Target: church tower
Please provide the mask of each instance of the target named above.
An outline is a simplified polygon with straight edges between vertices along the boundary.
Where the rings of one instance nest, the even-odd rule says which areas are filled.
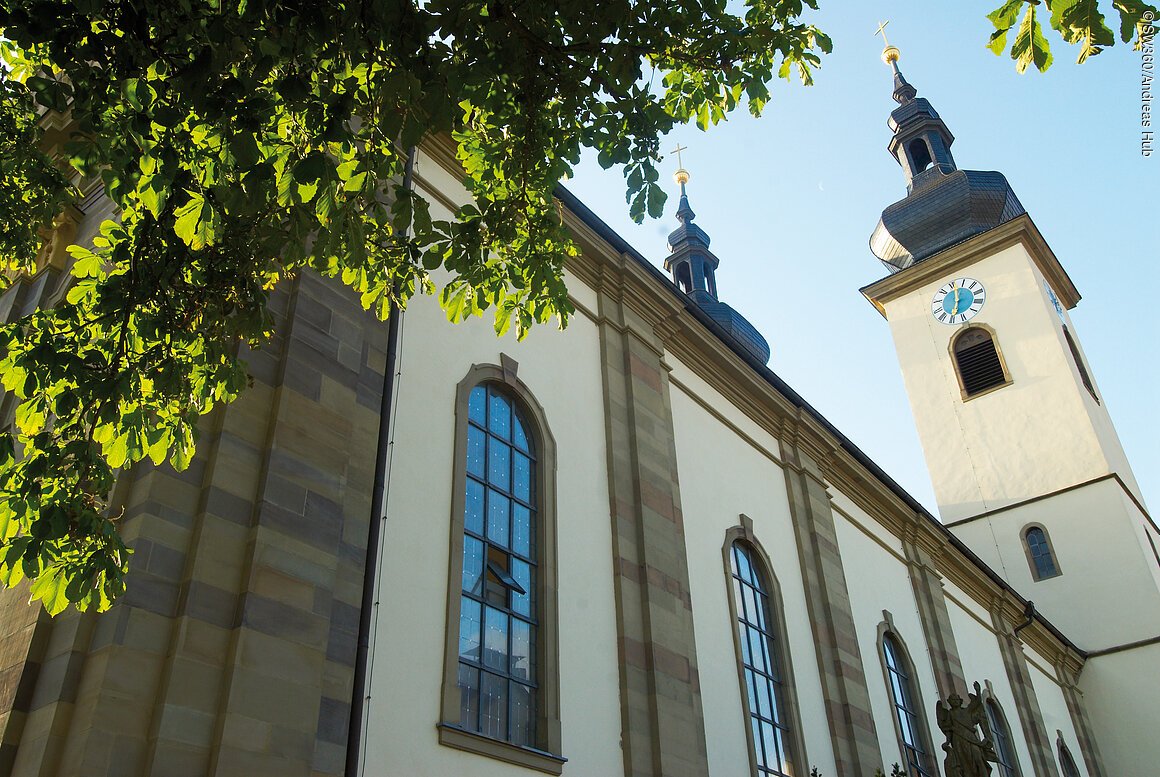
[[[883,56],[894,72],[894,98],[899,104],[887,122],[893,134],[888,148],[903,169],[908,195],[886,208],[870,239],[870,248],[892,274],[862,291],[890,322],[942,518],[947,523],[1107,476],[1117,476],[1134,498],[1140,499],[1137,485],[1067,312],[1081,299],[1077,289],[1001,173],[958,169],[950,152],[953,135],[931,105],[900,73],[896,47],[888,47]]]
[[[707,233],[694,222],[695,214],[690,205],[686,190],[690,177],[689,172],[681,166],[673,176],[680,187],[679,206],[676,215],[680,225],[667,237],[670,253],[665,259],[664,267],[671,274],[673,282],[713,320],[730,340],[763,365],[767,363],[771,354],[768,343],[756,328],[734,309],[718,299],[715,273],[721,261],[709,250],[710,239]],[[685,149],[678,147],[677,154]]]
[[[1140,700],[1160,693],[1153,666],[1160,658],[1160,535],[1147,511],[1068,312],[1080,301],[1078,290],[1001,173],[959,170],[950,152],[953,136],[935,110],[900,73],[898,49],[888,45],[882,56],[893,72],[896,107],[890,116],[890,151],[903,169],[908,195],[886,208],[870,239],[870,248],[891,274],[861,290],[889,323],[943,523],[1089,655],[1078,686],[1086,693],[1104,754],[1121,753],[1120,773],[1149,773],[1150,766],[1131,761],[1136,748],[1122,738],[1149,710]]]

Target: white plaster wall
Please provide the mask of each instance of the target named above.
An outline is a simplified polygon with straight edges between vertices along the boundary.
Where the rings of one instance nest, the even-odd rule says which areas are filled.
[[[843,501],[846,514],[835,513],[837,536],[845,573],[877,733],[886,772],[894,762],[903,763],[895,725],[892,697],[886,683],[878,638],[878,628],[883,619],[883,610],[890,610],[897,634],[903,641],[913,663],[919,693],[921,710],[930,738],[932,760],[942,769],[937,724],[932,712],[938,695],[931,661],[907,569],[897,537],[883,544],[877,536],[876,522],[847,500],[835,495],[835,500]]]
[[[1132,650],[1089,658],[1081,674],[1079,684],[1096,739],[1109,775],[1155,775],[1160,759],[1160,739],[1153,733],[1160,715],[1160,644],[1152,644]]]
[[[451,326],[432,298],[414,299],[403,321],[393,442],[369,686],[365,774],[377,777],[444,777],[459,774],[487,777],[539,773],[437,744],[446,632],[459,626],[446,620],[454,441],[456,387],[474,363],[498,363],[501,350],[519,362],[519,377],[542,404],[558,453],[557,488],[559,643],[562,749],[572,775],[614,775],[624,772],[620,743],[620,706],[603,401],[598,334],[592,322],[578,313],[564,332],[540,325],[521,343],[510,335],[497,340],[489,317]],[[438,179],[440,171],[430,162],[421,165],[424,174]]]
[[[788,639],[788,652],[795,683],[808,763],[798,765],[798,773],[805,774],[815,764],[824,775],[836,773],[801,575],[794,532],[789,510],[783,471],[774,459],[776,448],[758,447],[735,433],[689,393],[674,385],[671,392],[682,508],[710,773],[714,777],[742,777],[749,774],[745,719],[738,674],[738,660],[728,599],[728,580],[722,552],[726,530],[739,525],[742,512],[753,520],[754,533],[769,557],[782,595],[782,612]],[[688,376],[688,370],[672,357],[666,357],[675,375]],[[731,416],[732,412],[710,392],[706,399],[719,411]],[[772,438],[751,427],[753,437],[762,436],[772,445]]]
[[[1115,479],[1109,478],[951,527],[952,531],[1013,586],[1081,648],[1090,652],[1160,635],[1160,589],[1157,558],[1143,528],[1147,520]],[[1033,522],[1045,526],[1061,575],[1034,582],[1023,540],[1023,529]]]
[[[948,522],[1067,487],[1115,471],[1131,485],[1135,483],[1105,407],[1095,402],[1080,382],[1055,311],[1048,300],[1040,276],[1024,246],[1018,244],[933,281],[886,305],[886,311],[943,521]],[[987,287],[987,302],[971,323],[992,327],[1013,384],[963,402],[948,347],[952,338],[962,327],[941,324],[930,315],[930,301],[935,291],[952,277],[973,276]]]
[[[1029,663],[1030,673],[1042,716],[1044,726],[1058,769],[1059,757],[1057,742],[1060,733],[1081,775],[1089,775],[1083,756],[1062,691],[1054,679],[1054,672],[1029,655]],[[1117,777],[1123,776],[1144,777],[1153,772],[1108,772]]]

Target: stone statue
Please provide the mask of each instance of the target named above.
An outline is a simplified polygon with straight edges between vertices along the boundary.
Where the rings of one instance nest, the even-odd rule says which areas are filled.
[[[947,737],[942,747],[946,754],[944,765],[946,777],[989,777],[991,770],[989,762],[998,762],[991,739],[989,725],[981,697],[980,685],[976,682],[974,686],[975,693],[969,695],[969,703],[965,706],[962,698],[956,693],[952,692],[945,702],[941,701],[936,702],[936,719],[940,729]]]

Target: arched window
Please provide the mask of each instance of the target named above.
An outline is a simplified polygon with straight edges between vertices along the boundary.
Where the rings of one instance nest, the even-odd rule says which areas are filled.
[[[687,262],[682,262],[677,266],[676,277],[677,282],[682,291],[690,294],[693,290],[693,285],[690,264]]]
[[[895,711],[895,723],[905,762],[906,773],[912,777],[936,777],[937,773],[932,763],[930,746],[921,717],[921,702],[917,693],[912,666],[900,641],[891,631],[882,633],[881,644],[888,685]]]
[[[1020,772],[1016,755],[1004,715],[996,702],[992,699],[987,699],[985,706],[988,721],[994,750],[997,756],[998,777],[1020,777]]]
[[[957,335],[952,344],[952,352],[964,399],[1010,382],[1003,365],[999,352],[992,334],[983,327],[972,326],[965,329]]]
[[[490,380],[460,386],[459,458],[455,481],[458,495],[453,504],[452,577],[447,660],[440,740],[450,745],[559,773],[563,759],[544,755],[559,752],[554,585],[554,529],[543,513],[551,508],[551,468],[544,461],[551,452],[544,433],[529,419],[528,404],[519,400],[511,386]],[[476,367],[475,375],[505,377],[499,367]]]
[[[1025,547],[1033,578],[1037,581],[1054,577],[1061,574],[1045,529],[1037,525],[1033,525],[1024,530]]]
[[[909,153],[913,164],[912,173],[914,176],[924,171],[932,164],[932,160],[930,152],[926,142],[922,138],[911,141],[908,147]]]
[[[1081,777],[1081,774],[1066,744],[1060,738],[1058,741],[1058,753],[1063,777]]]
[[[730,549],[733,601],[736,612],[736,632],[741,658],[741,678],[745,688],[743,698],[749,716],[751,755],[756,776],[790,777],[803,771],[797,767],[798,738],[791,732],[785,669],[779,615],[771,600],[772,592],[753,547],[742,541],[733,541]]]
[[[1064,336],[1067,343],[1083,384],[1094,400],[1099,404],[1099,399],[1096,393],[1092,382],[1078,349],[1070,332],[1065,325],[1063,328]]]

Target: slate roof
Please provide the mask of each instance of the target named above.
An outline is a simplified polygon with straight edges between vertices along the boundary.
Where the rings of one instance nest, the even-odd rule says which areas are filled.
[[[1004,176],[997,172],[956,170],[945,174],[937,165],[914,177],[911,194],[885,209],[870,239],[871,250],[891,272],[900,271],[936,253],[1025,213],[1024,209]]]

